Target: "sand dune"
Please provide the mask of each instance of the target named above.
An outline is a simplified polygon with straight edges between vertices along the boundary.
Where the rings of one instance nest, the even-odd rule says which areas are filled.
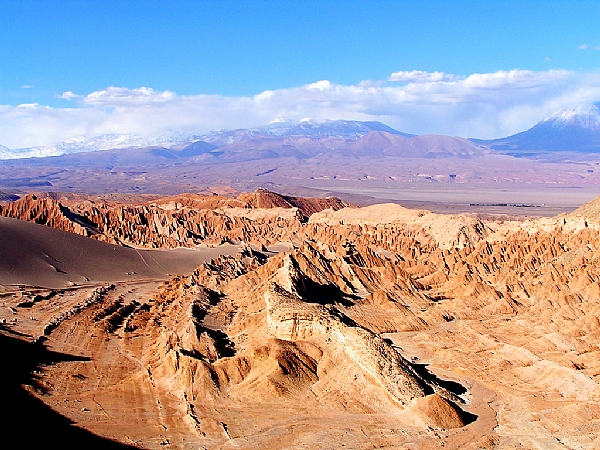
[[[124,281],[142,278],[164,279],[170,274],[182,274],[189,273],[200,264],[222,254],[236,254],[238,247],[228,245],[218,248],[158,250],[142,250],[112,245],[52,228],[15,219],[0,217],[0,284],[7,285],[21,284],[55,288],[67,286],[75,283]]]

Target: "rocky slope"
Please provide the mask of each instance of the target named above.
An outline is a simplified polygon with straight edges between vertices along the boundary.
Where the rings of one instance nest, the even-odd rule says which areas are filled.
[[[223,256],[201,265],[191,275],[174,277],[160,285],[155,282],[121,285],[100,291],[94,286],[42,295],[25,310],[22,297],[32,296],[26,288],[4,288],[5,322],[12,330],[34,337],[45,336],[56,351],[80,353],[91,360],[67,361],[43,368],[40,383],[48,394],[44,401],[81,426],[108,438],[149,448],[294,448],[371,447],[412,448],[508,448],[512,449],[597,448],[600,444],[600,350],[597,344],[600,334],[600,219],[596,201],[571,215],[515,222],[443,215],[386,204],[362,208],[322,209],[343,205],[280,197],[264,191],[232,199],[189,196],[155,201],[142,206],[104,205],[101,216],[113,225],[128,207],[144,218],[150,213],[194,210],[181,224],[192,223],[208,231],[199,242],[287,243],[287,251],[276,255],[248,245],[236,256]],[[3,211],[22,211],[23,217],[60,218],[60,207],[38,198],[27,209],[9,205]],[[153,233],[130,234],[135,245],[172,247],[178,236]],[[64,319],[49,329],[59,312]]]
[[[323,199],[282,196],[260,188],[254,193],[241,194],[237,199],[221,196],[184,195],[158,199],[140,204],[132,204],[83,199],[71,196],[30,194],[16,201],[0,206],[0,215],[34,222],[111,243],[136,247],[159,248],[194,247],[200,244],[219,244],[230,241],[264,244],[268,245],[282,240],[290,241],[294,233],[311,214],[328,208],[337,209],[345,207],[346,203],[335,197]]]

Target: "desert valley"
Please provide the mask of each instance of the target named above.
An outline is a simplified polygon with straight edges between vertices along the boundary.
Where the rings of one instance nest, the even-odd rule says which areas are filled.
[[[65,449],[85,445],[106,448],[382,448],[425,449],[430,448],[591,449],[600,447],[599,285],[600,200],[594,200],[570,212],[549,217],[515,214],[441,214],[385,202],[359,207],[337,197],[305,198],[260,189],[249,193],[156,195],[47,193],[25,194],[0,206],[0,280],[1,286],[0,331],[5,369],[2,376],[3,397],[17,408],[7,421],[9,428],[36,420],[38,432],[5,436],[11,446],[33,447],[55,439]]]

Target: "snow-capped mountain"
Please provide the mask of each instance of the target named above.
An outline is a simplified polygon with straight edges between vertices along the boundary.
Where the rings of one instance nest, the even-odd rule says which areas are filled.
[[[61,154],[56,152],[56,150],[50,150],[42,147],[30,148],[10,149],[6,147],[0,146],[0,160],[12,159],[27,158],[36,157],[57,156]]]
[[[262,127],[256,128],[256,131],[275,136],[291,136],[295,135],[324,137],[328,136],[333,137],[353,139],[358,139],[373,131],[383,131],[388,133],[407,137],[411,135],[397,131],[390,127],[379,122],[373,121],[363,122],[359,121],[303,119],[298,122],[288,121],[278,121]]]
[[[594,103],[590,104],[585,104],[572,108],[564,109],[543,120],[540,124],[544,124],[546,123],[555,128],[577,127],[591,130],[596,129],[600,130],[600,103]]]
[[[66,154],[84,152],[109,150],[113,149],[134,148],[157,146],[163,146],[167,147],[183,140],[181,136],[164,135],[153,137],[145,137],[133,135],[103,135],[88,139],[81,137],[76,137],[49,147],[45,147],[46,151],[59,154]]]
[[[528,151],[567,151],[590,152],[600,152],[600,103],[592,103],[562,110],[543,120],[529,130],[504,138],[486,141],[472,139],[473,142],[486,145],[495,150],[503,150],[510,154],[522,154]]]
[[[11,152],[8,148],[1,145],[0,146],[0,159],[7,159],[3,157],[5,156],[4,155],[8,154]]]
[[[197,139],[219,146],[223,146],[245,141],[261,136],[283,137],[288,136],[327,137],[350,139],[359,139],[373,131],[382,131],[392,134],[407,137],[414,136],[396,130],[379,122],[371,121],[366,122],[341,120],[303,119],[299,121],[285,120],[278,120],[264,126],[248,129],[226,130],[215,131],[199,137]]]
[[[193,137],[182,134],[171,134],[152,137],[147,137],[132,135],[103,135],[87,139],[81,136],[75,137],[63,142],[58,143],[50,146],[15,149],[10,149],[0,146],[0,159],[10,159],[39,157],[58,156],[67,154],[129,148],[138,148],[158,146],[170,148],[175,145],[192,141]]]
[[[261,133],[255,130],[243,129],[239,129],[237,130],[223,130],[215,131],[199,136],[194,140],[199,141],[203,141],[214,145],[220,147],[233,144],[239,142],[250,140]]]
[[[46,147],[37,147],[18,149],[9,149],[5,147],[0,147],[0,159],[8,159],[53,156],[76,153],[131,148],[140,148],[158,146],[166,148],[181,148],[193,142],[203,141],[219,147],[253,139],[260,136],[271,136],[275,137],[290,136],[333,137],[351,139],[358,139],[373,131],[383,131],[388,133],[407,137],[413,136],[393,129],[379,122],[368,122],[337,120],[316,120],[304,119],[298,122],[292,121],[277,121],[265,126],[248,129],[226,130],[215,131],[202,135],[193,135],[181,133],[165,134],[153,137],[145,137],[133,135],[102,135],[88,139],[80,136]]]

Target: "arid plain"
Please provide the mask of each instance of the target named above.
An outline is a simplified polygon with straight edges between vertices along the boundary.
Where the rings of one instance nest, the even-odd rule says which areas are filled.
[[[287,195],[323,197],[336,196],[358,205],[392,202],[413,208],[424,208],[435,212],[498,213],[538,216],[550,216],[572,211],[600,194],[600,160],[597,155],[575,154],[560,157],[554,155],[555,160],[536,160],[492,154],[461,158],[419,158],[387,156],[383,158],[349,155],[321,155],[309,158],[285,156],[275,158],[224,162],[201,159],[158,159],[142,153],[131,160],[123,160],[124,151],[114,151],[100,157],[96,154],[70,155],[65,157],[7,161],[0,162],[0,189],[8,199],[11,194],[23,195],[29,192],[50,191],[79,193],[125,195],[124,200],[141,194],[168,195],[196,192],[233,194],[252,191],[261,187]],[[496,206],[504,203],[511,206]]]

